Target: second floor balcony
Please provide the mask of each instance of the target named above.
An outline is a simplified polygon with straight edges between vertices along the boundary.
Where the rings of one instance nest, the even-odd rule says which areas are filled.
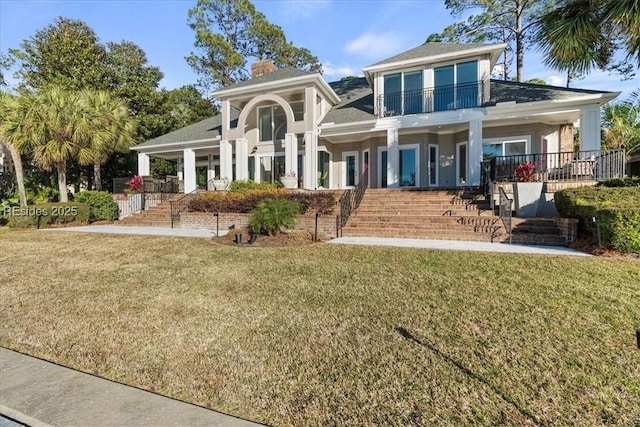
[[[406,91],[381,94],[377,97],[376,110],[378,117],[388,117],[410,115],[471,108],[481,106],[484,98],[485,82],[479,81],[476,82]]]

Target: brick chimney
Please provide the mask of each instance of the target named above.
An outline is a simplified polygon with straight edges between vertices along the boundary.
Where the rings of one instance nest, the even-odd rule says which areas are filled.
[[[269,73],[277,70],[277,67],[269,60],[263,60],[252,64],[251,69],[252,78],[256,78]]]

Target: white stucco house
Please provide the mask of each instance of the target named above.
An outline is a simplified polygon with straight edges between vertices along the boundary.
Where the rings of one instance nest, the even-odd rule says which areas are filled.
[[[298,187],[306,189],[352,187],[363,181],[370,187],[448,187],[479,186],[481,178],[481,162],[488,157],[541,153],[574,152],[573,122],[580,120],[580,151],[600,150],[600,107],[620,93],[575,89],[493,80],[490,73],[505,48],[504,44],[426,43],[364,68],[364,76],[327,83],[320,74],[291,69],[277,69],[266,60],[252,65],[252,78],[212,93],[221,105],[221,114],[137,145],[139,175],[149,175],[150,158],[159,157],[176,161],[185,193],[197,189],[197,174],[234,180],[275,181],[283,173],[299,177]]]

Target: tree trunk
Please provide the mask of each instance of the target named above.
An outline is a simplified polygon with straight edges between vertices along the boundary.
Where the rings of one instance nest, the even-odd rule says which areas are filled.
[[[522,20],[523,8],[522,1],[518,0],[516,6],[516,50],[517,72],[517,82],[523,82],[524,80],[523,76],[524,60],[524,37],[522,25]]]
[[[56,162],[58,180],[58,184],[60,195],[60,202],[68,202],[67,188],[66,181],[66,161]]]
[[[94,170],[94,190],[96,191],[100,191],[102,190],[101,179],[101,164],[98,162],[94,162],[93,166]]]
[[[21,156],[19,152],[12,144],[8,143],[2,143],[7,146],[11,155],[14,167],[18,189],[19,196],[20,206],[26,207],[27,203],[26,194],[24,183],[24,174]]]

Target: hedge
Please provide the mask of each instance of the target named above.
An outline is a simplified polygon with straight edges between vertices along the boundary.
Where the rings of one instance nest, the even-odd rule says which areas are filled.
[[[74,196],[74,200],[79,203],[87,204],[90,209],[89,222],[97,221],[101,220],[114,221],[118,219],[118,206],[113,197],[110,193],[102,191],[83,191],[78,193]]]
[[[331,193],[305,192],[291,192],[287,190],[270,189],[268,190],[252,190],[245,193],[219,192],[205,192],[201,193],[200,197],[189,202],[189,211],[206,212],[226,212],[249,213],[253,211],[259,204],[262,200],[277,198],[297,202],[300,208],[300,215],[309,211],[314,212],[319,212],[323,214],[330,214],[333,210],[336,204],[335,196]]]
[[[594,216],[600,225],[601,237],[604,244],[622,252],[640,252],[640,190],[636,187],[584,187],[573,189],[567,189],[555,193],[555,204],[561,216],[579,219],[579,232],[595,235],[595,227],[593,221]]]
[[[31,205],[24,208],[18,207],[14,207],[8,208],[4,215],[9,218],[8,223],[9,227],[22,228],[45,228],[51,225],[86,225],[89,221],[90,209],[88,205],[76,202],[68,202],[66,203],[50,203]]]

